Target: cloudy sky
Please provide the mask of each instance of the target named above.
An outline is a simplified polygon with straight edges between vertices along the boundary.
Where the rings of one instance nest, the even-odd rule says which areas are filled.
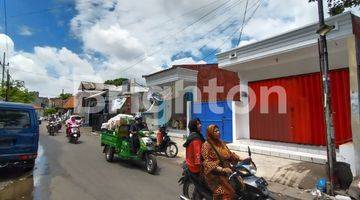
[[[0,0],[0,53],[7,52],[10,65],[10,71],[15,80],[24,80],[28,89],[39,91],[42,96],[58,96],[63,88],[66,92],[75,93],[80,80],[99,82],[119,77],[136,78],[138,82],[143,82],[142,75],[148,74],[176,64],[185,63],[216,63],[216,52],[224,51],[237,45],[247,0],[143,0],[139,1],[129,0],[6,0],[7,16],[7,37],[5,33],[4,0]],[[249,0],[243,33],[240,45],[251,43],[317,21],[317,11],[316,4],[303,0]],[[353,10],[359,15],[358,8]]]

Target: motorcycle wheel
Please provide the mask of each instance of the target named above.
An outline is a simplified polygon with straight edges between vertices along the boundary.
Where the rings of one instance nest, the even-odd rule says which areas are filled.
[[[115,152],[113,148],[107,146],[105,152],[105,157],[107,162],[113,162],[114,158],[114,154]]]
[[[183,194],[187,199],[196,200],[201,200],[203,199],[200,194],[196,191],[196,188],[193,182],[189,180],[186,180],[183,185]]]
[[[165,151],[166,156],[172,158],[176,157],[178,153],[178,149],[177,145],[173,143],[169,143],[166,148]]]
[[[50,136],[54,136],[54,132],[53,128],[50,128],[49,133]]]
[[[152,154],[148,154],[145,159],[145,163],[146,171],[150,174],[154,174],[156,172],[157,168],[157,161],[155,155]]]

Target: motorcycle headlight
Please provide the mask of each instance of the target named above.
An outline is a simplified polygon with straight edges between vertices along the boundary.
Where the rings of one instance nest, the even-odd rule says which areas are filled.
[[[74,137],[77,137],[79,135],[75,134],[74,133]]]
[[[78,132],[78,128],[72,128],[71,131],[74,132]]]
[[[253,166],[251,166],[250,165],[249,170],[252,175],[255,175],[257,173],[257,169]]]
[[[147,146],[151,146],[153,144],[152,140],[148,137],[143,137],[142,139],[145,145]]]

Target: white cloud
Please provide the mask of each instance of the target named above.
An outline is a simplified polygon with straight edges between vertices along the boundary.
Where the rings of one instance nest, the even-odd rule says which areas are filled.
[[[3,34],[0,33],[0,55],[2,59],[3,53],[4,52],[5,52],[9,55],[6,56],[11,56],[14,51],[14,44],[13,40],[9,37],[7,35]]]
[[[90,63],[83,59],[66,48],[59,49],[47,47],[34,47],[34,53],[18,52],[10,59],[10,73],[15,80],[24,80],[27,87],[31,90],[40,91],[40,94],[46,96],[58,96],[63,88],[66,92],[75,93],[79,84],[80,80],[89,81],[101,82],[104,80],[97,76]]]
[[[78,14],[71,20],[71,28],[74,35],[81,39],[84,45],[84,50],[88,52],[98,52],[110,58],[109,62],[116,61],[115,65],[130,66],[138,62],[131,69],[138,70],[150,64],[155,68],[164,64],[170,65],[172,56],[181,52],[191,52],[193,56],[204,57],[198,49],[204,47],[225,50],[231,48],[230,39],[239,35],[233,32],[239,30],[240,24],[244,11],[245,1],[237,1],[233,0],[221,6],[225,1],[219,1],[209,4],[209,0],[198,0],[192,1],[184,0],[174,1],[152,0],[135,1],[129,0],[112,0],[108,1],[102,0],[91,1],[85,0],[76,0],[76,7]],[[316,4],[303,0],[267,0],[260,8],[244,29],[243,37],[247,39],[240,44],[257,41],[316,21],[317,17],[317,11]],[[248,16],[256,9],[256,1],[250,1]],[[233,20],[237,20],[236,26],[229,26]],[[147,60],[152,62],[139,62],[139,60]]]
[[[188,58],[184,58],[176,60],[170,63],[170,66],[175,65],[190,64],[204,64],[207,62],[203,61],[196,61],[192,58],[190,57],[186,57]]]
[[[100,81],[119,77],[140,78],[144,75],[160,70],[164,64],[204,63],[204,61],[196,61],[191,58],[195,56],[200,57],[204,56],[199,49],[204,47],[225,50],[231,48],[230,36],[238,37],[239,24],[243,16],[245,1],[232,0],[220,9],[216,10],[225,0],[219,1],[199,0],[179,0],[175,1],[163,0],[143,0],[139,1],[127,0],[75,0],[75,8],[77,13],[70,22],[71,34],[82,42],[83,53],[79,54],[74,53],[67,48],[35,47],[33,52],[13,52],[14,46],[12,40],[8,38],[8,45],[14,55],[11,59],[14,77],[26,81],[27,86],[34,90],[39,90],[42,95],[56,96],[63,88],[69,92],[76,90],[80,80]],[[245,45],[317,21],[317,9],[315,3],[310,3],[306,0],[264,0],[264,4],[260,7],[243,31],[243,40],[239,45]],[[191,53],[192,57],[170,60],[173,56],[183,52]],[[257,1],[250,1],[250,14],[254,9]],[[0,35],[0,51],[4,46],[4,35]],[[237,23],[235,27],[230,25],[235,19]],[[212,14],[206,14],[213,10]]]
[[[130,33],[126,30],[120,28],[119,24],[114,24],[107,27],[103,27],[99,24],[96,24],[83,34],[83,40],[87,42],[83,44],[86,50],[90,50],[98,52],[103,54],[109,57],[113,57],[118,58],[125,60],[130,60],[135,58],[144,54],[144,48],[141,44],[137,38],[132,37]]]
[[[29,36],[33,35],[33,33],[29,27],[27,26],[21,26],[19,29],[19,35],[25,36]]]

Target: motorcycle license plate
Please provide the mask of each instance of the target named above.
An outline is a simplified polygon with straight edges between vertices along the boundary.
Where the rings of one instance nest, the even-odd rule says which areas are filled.
[[[259,186],[268,186],[268,182],[263,178],[258,178],[260,179],[256,180],[256,184]]]

